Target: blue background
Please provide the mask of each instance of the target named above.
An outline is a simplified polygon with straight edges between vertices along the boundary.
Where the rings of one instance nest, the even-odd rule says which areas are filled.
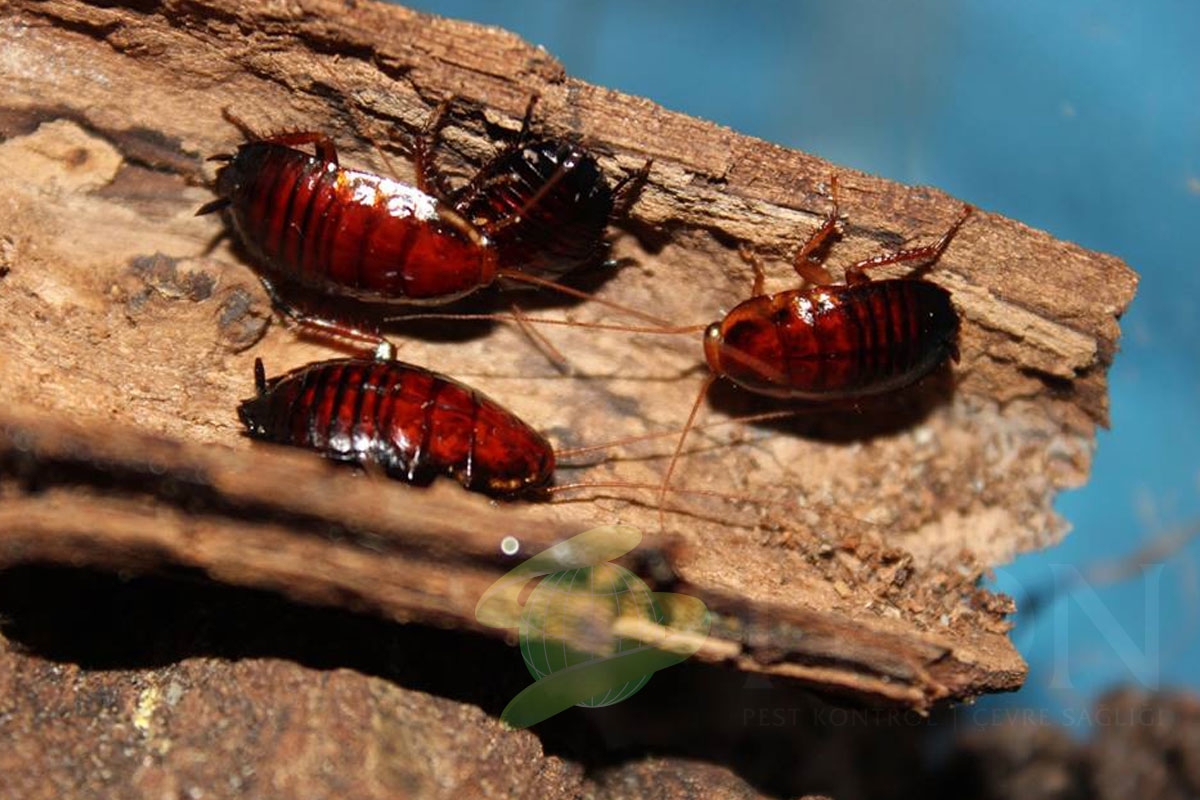
[[[699,2],[423,0],[406,6],[501,26],[545,47],[580,79],[647,97],[667,107],[898,181],[934,185],[978,205],[1127,261],[1143,278],[1138,297],[1123,321],[1122,351],[1111,371],[1113,431],[1101,434],[1091,484],[1062,496],[1057,506],[1076,528],[1061,546],[996,570],[996,585],[1020,598],[1055,584],[1072,585],[1075,570],[1128,555],[1174,526],[1195,526],[1200,514],[1200,251],[1192,225],[1200,219],[1200,3],[1170,2],[986,0],[982,2]],[[1200,684],[1200,544],[1193,542],[1166,562],[1122,583],[1085,582],[1033,615],[1019,613],[1014,639],[1032,666],[1027,686],[1016,695],[988,698],[967,717],[976,725],[1018,716],[1086,728],[1084,712],[1099,691],[1119,682],[1155,687]]]

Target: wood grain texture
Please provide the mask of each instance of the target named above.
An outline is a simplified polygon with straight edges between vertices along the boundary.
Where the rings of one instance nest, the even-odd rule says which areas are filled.
[[[768,289],[795,285],[785,259],[826,212],[822,185],[836,169],[848,221],[831,266],[940,234],[962,205],[938,190],[889,183],[568,77],[552,57],[505,32],[372,3],[188,1],[91,5],[71,0],[9,0],[0,19],[0,234],[6,276],[0,282],[0,382],[7,388],[0,429],[3,498],[0,564],[53,560],[141,571],[186,564],[220,581],[271,589],[300,600],[368,609],[392,618],[474,629],[473,605],[504,567],[497,542],[515,534],[529,551],[594,525],[618,521],[657,530],[650,494],[614,488],[551,506],[494,505],[444,484],[422,492],[250,443],[241,436],[233,408],[252,391],[252,359],[262,356],[271,375],[330,353],[273,322],[251,267],[228,241],[211,248],[220,220],[194,217],[214,172],[204,157],[235,148],[240,134],[221,118],[225,107],[261,130],[315,128],[334,136],[348,165],[388,171],[372,144],[416,131],[441,97],[457,98],[438,161],[454,180],[464,177],[515,131],[530,93],[539,93],[538,126],[594,147],[612,178],[654,160],[647,187],[616,235],[614,254],[630,265],[576,281],[605,298],[686,323],[711,321],[746,295],[751,280],[735,246],[745,241],[768,258]],[[681,487],[738,493],[751,503],[684,494],[672,497],[667,536],[657,543],[673,585],[702,596],[716,615],[713,638],[697,657],[914,708],[1019,686],[1026,669],[1006,637],[1008,603],[975,587],[983,569],[1058,540],[1065,528],[1050,507],[1056,491],[1086,481],[1096,426],[1107,420],[1105,372],[1117,348],[1118,317],[1133,296],[1137,278],[1124,264],[982,210],[964,226],[929,279],[950,289],[964,325],[961,363],[914,389],[845,411],[814,411],[772,428],[719,427],[694,434],[675,482]],[[449,329],[403,327],[401,357],[467,381],[509,406],[564,447],[678,428],[700,383],[698,339],[548,328],[574,372],[563,376],[518,332],[504,326]],[[622,449],[622,458],[563,474],[565,480],[657,482],[673,443],[670,437]],[[614,319],[593,307],[520,292],[522,305],[578,319]],[[704,418],[777,408],[727,388],[715,392]]]

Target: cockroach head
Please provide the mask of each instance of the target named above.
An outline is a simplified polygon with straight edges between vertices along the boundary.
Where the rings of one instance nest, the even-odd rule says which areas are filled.
[[[703,345],[705,358],[710,370],[715,374],[723,374],[724,368],[722,356],[725,344],[723,331],[720,323],[713,323],[704,330]]]
[[[240,402],[237,411],[238,415],[248,434],[254,438],[264,438],[267,434],[266,422],[268,411],[266,398],[259,396]]]
[[[268,385],[266,379],[264,366],[261,359],[255,359],[255,374],[256,396],[241,402],[238,407],[237,411],[239,418],[245,427],[249,435],[255,438],[264,438],[267,434],[267,424],[270,416],[269,399],[267,395]]]
[[[528,463],[529,469],[518,476],[500,478],[494,477],[488,479],[483,491],[499,499],[522,499],[534,501],[548,499],[550,495],[547,490],[554,483],[556,463],[556,458],[552,446],[537,433],[529,429],[530,443],[527,452],[537,454],[536,460]]]
[[[542,452],[535,474],[527,481],[523,491],[528,494],[537,494],[543,492],[553,483],[555,476],[556,460],[553,448],[548,446]]]
[[[245,152],[248,146],[242,145],[235,154],[221,154],[212,157],[208,160],[224,162],[218,170],[211,188],[218,197],[203,206],[195,213],[199,216],[222,210],[230,205],[245,181],[245,171],[247,167]]]

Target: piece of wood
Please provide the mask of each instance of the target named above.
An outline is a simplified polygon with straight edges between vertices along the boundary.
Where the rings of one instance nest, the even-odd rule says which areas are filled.
[[[207,156],[236,148],[240,135],[220,114],[227,107],[257,129],[314,128],[333,135],[346,163],[386,172],[373,141],[418,129],[439,98],[457,98],[438,161],[451,175],[466,176],[516,128],[530,93],[539,93],[538,126],[594,147],[613,178],[654,159],[649,181],[615,241],[615,254],[633,265],[582,280],[600,296],[685,323],[710,321],[745,296],[751,280],[735,245],[744,241],[771,257],[768,289],[795,285],[785,259],[827,210],[822,185],[836,169],[848,222],[832,266],[942,233],[962,204],[936,190],[895,185],[569,78],[551,57],[505,32],[372,3],[200,1],[90,5],[72,0],[10,0],[0,21],[4,73],[0,89],[0,255],[9,274],[0,282],[0,379],[7,397],[0,419],[4,496],[0,564],[50,560],[129,570],[187,564],[221,581],[273,589],[301,600],[373,609],[393,618],[470,628],[481,589],[503,571],[498,539],[513,532],[529,551],[569,534],[617,520],[656,531],[652,493],[613,489],[543,508],[492,504],[447,485],[417,491],[250,443],[241,436],[233,408],[252,391],[252,358],[262,356],[271,375],[330,353],[275,323],[251,269],[227,242],[209,249],[221,222],[192,215],[210,196]],[[709,496],[677,494],[662,549],[677,586],[702,596],[716,615],[712,638],[697,657],[913,707],[1018,687],[1026,669],[1006,637],[1008,603],[975,588],[983,569],[1058,540],[1065,528],[1050,507],[1057,490],[1086,481],[1095,427],[1107,420],[1105,372],[1117,347],[1117,319],[1132,297],[1137,277],[1122,263],[980,211],[962,229],[929,278],[949,288],[964,319],[961,363],[917,388],[846,413],[814,413],[772,428],[728,426],[694,434],[675,484],[738,494],[753,501],[733,505]],[[400,356],[475,384],[568,447],[679,427],[700,382],[695,337],[632,336],[574,329],[545,331],[575,370],[564,377],[518,332],[503,326],[404,339]],[[657,483],[674,440],[624,448],[625,458],[563,477]],[[717,391],[704,417],[773,407],[734,391]],[[610,317],[583,303],[567,312],[578,320]],[[522,305],[562,303],[521,292]]]

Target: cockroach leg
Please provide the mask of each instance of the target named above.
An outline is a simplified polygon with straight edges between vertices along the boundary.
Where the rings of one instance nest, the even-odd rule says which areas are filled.
[[[653,163],[653,159],[647,159],[643,166],[631,173],[628,173],[615,184],[613,190],[613,217],[620,217],[627,216],[630,210],[640,197],[649,177]]]
[[[536,92],[532,92],[529,98],[523,115],[522,122],[515,144],[517,146],[523,145],[529,139],[532,128],[532,121],[535,107],[540,100],[540,94]]]
[[[793,258],[793,267],[804,282],[815,285],[828,285],[834,283],[833,278],[822,264],[832,237],[839,234],[838,226],[840,215],[837,175],[830,176],[830,191],[831,207],[821,225],[814,231],[797,251]]]
[[[310,144],[314,145],[317,158],[328,164],[338,165],[337,151],[332,139],[325,134],[313,131],[302,131],[284,132],[268,135],[260,134],[226,107],[222,109],[223,118],[238,129],[249,141],[276,144],[287,147],[300,147]],[[227,162],[232,161],[234,157],[227,154],[220,154],[209,159]]]
[[[417,186],[422,192],[441,199],[448,197],[450,193],[435,162],[435,153],[438,143],[441,129],[447,120],[452,98],[444,98],[438,104],[428,118],[421,131],[413,138],[411,149],[416,175]]]
[[[870,278],[865,271],[891,264],[917,262],[916,267],[925,266],[939,258],[960,227],[973,212],[972,205],[965,205],[956,220],[946,232],[934,243],[926,246],[901,250],[888,254],[884,254],[863,260],[847,266],[845,270],[846,284],[853,285],[868,282]]]
[[[273,307],[305,333],[316,338],[333,341],[349,346],[352,352],[370,352],[378,358],[390,359],[395,357],[396,348],[392,343],[380,335],[339,322],[318,317],[307,314],[291,304],[281,295],[268,278],[259,274],[259,280],[270,299]]]
[[[283,146],[297,148],[310,144],[314,146],[316,157],[325,164],[338,166],[338,155],[336,147],[331,138],[322,133],[311,131],[296,131],[271,135],[258,139],[260,141]]]
[[[267,392],[267,384],[264,364],[261,358],[256,358],[254,367],[255,373],[255,383],[257,396],[261,396]]]
[[[754,297],[765,295],[765,274],[760,260],[757,255],[747,243],[742,243],[739,247],[739,255],[744,262],[750,266],[754,274],[750,296]]]
[[[257,131],[235,114],[227,106],[222,108],[222,117],[229,123],[238,129],[245,139],[252,141],[258,141],[262,138]]]

